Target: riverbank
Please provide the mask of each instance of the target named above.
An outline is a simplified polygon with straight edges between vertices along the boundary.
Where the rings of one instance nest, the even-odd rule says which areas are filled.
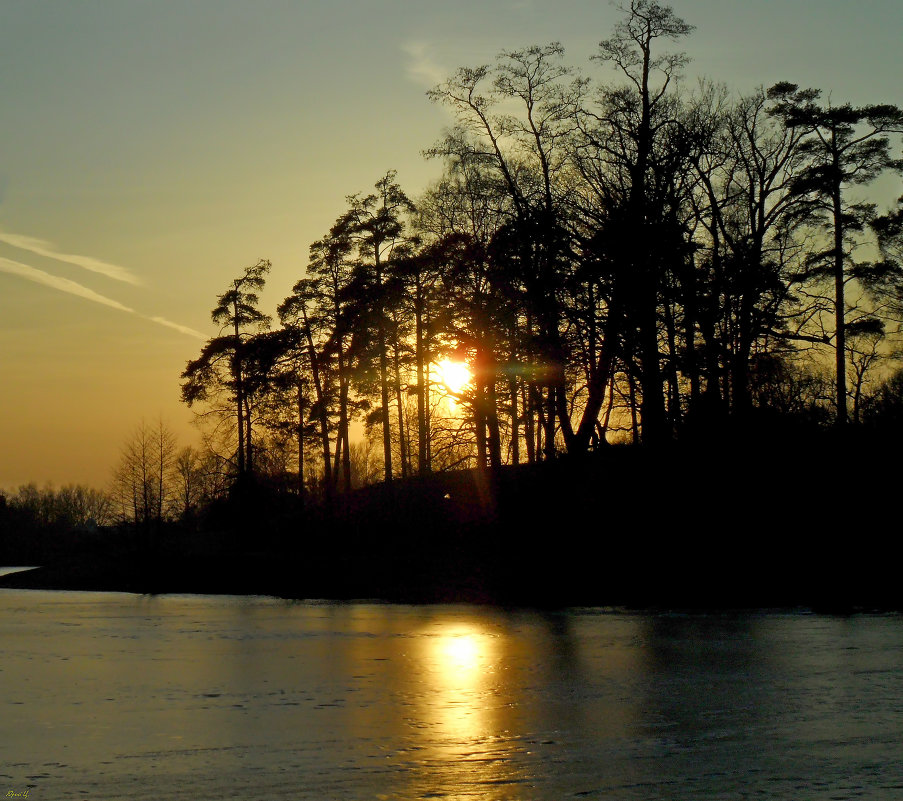
[[[507,469],[494,473],[463,471],[371,486],[302,516],[254,496],[219,510],[220,529],[195,533],[178,530],[105,546],[97,539],[86,552],[71,554],[38,570],[0,578],[0,587],[169,593],[261,594],[295,598],[370,598],[401,602],[466,602],[549,607],[574,605],[706,609],[801,607],[831,610],[903,609],[903,594],[896,576],[902,550],[898,540],[884,536],[877,521],[894,496],[891,479],[852,475],[839,489],[826,480],[824,468],[837,453],[809,445],[803,465],[795,454],[748,448],[743,457],[718,460],[709,452],[672,449],[654,454],[628,449],[581,459]],[[843,457],[865,465],[866,454],[847,453]]]

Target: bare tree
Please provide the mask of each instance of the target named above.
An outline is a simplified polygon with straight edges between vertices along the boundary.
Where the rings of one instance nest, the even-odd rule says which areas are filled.
[[[153,426],[142,421],[123,445],[119,462],[114,472],[112,493],[118,507],[120,518],[149,528],[153,525],[159,526],[167,514],[172,488],[170,477],[176,454],[176,441],[174,435],[161,419]]]
[[[598,110],[582,109],[583,152],[593,152],[601,197],[619,208],[617,227],[624,242],[618,254],[620,281],[610,304],[607,335],[590,393],[590,420],[595,423],[613,365],[612,350],[617,339],[628,326],[635,331],[641,394],[641,420],[643,440],[654,444],[666,438],[666,421],[659,347],[658,300],[663,278],[661,246],[667,221],[667,173],[673,161],[669,151],[676,122],[672,89],[673,83],[688,60],[683,52],[658,54],[655,50],[660,40],[675,41],[690,34],[694,28],[675,15],[671,8],[650,0],[632,0],[610,38],[601,41],[597,61],[613,66],[627,84],[619,88],[601,90]],[[591,426],[586,416],[580,430],[582,439],[587,440]]]

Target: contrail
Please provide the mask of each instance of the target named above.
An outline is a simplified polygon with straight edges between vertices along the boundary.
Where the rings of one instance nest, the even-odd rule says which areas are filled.
[[[166,327],[168,327],[185,334],[202,340],[206,338],[204,334],[193,329],[174,322],[170,321],[165,318],[157,316],[149,316],[141,315],[147,319]]]
[[[193,329],[168,320],[162,317],[145,315],[113,299],[100,294],[76,282],[69,279],[53,275],[37,268],[0,256],[0,271],[21,277],[38,284],[44,285],[75,296],[141,317],[163,326],[176,330],[184,334],[203,340],[205,335]]]
[[[135,310],[69,279],[53,275],[44,271],[0,256],[0,271],[20,276],[34,282],[126,312],[135,313]]]
[[[108,263],[92,257],[65,253],[58,251],[52,243],[32,237],[0,231],[0,241],[15,248],[59,261],[71,264],[102,275],[112,279],[136,285],[141,284],[141,280],[125,267]]]

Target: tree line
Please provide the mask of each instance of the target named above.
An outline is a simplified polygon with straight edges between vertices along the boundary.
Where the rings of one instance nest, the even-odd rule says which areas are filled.
[[[45,547],[52,552],[56,539],[66,534],[92,535],[102,529],[125,525],[157,533],[165,523],[175,520],[192,522],[206,505],[226,494],[230,481],[230,468],[207,449],[190,446],[180,447],[173,432],[161,419],[152,424],[143,420],[123,443],[109,485],[102,489],[76,484],[39,486],[33,482],[9,491],[0,491],[0,530],[5,536],[0,538],[0,549],[40,553]]]
[[[303,494],[311,488],[328,499],[381,475],[383,481],[462,466],[496,467],[600,449],[621,438],[657,447],[677,438],[752,426],[774,412],[842,428],[890,410],[899,377],[878,386],[892,366],[903,305],[903,202],[882,214],[862,193],[879,175],[903,171],[895,136],[903,132],[903,110],[891,105],[835,105],[818,91],[787,82],[740,97],[709,81],[690,89],[680,76],[688,56],[667,50],[694,30],[668,7],[651,0],[633,0],[592,60],[615,76],[609,82],[584,77],[567,64],[559,43],[502,52],[492,65],[461,68],[427,95],[450,110],[455,122],[425,154],[443,165],[442,177],[412,201],[390,170],[368,192],[352,195],[331,228],[310,247],[310,262],[272,318],[260,309],[259,297],[272,264],[264,259],[248,267],[218,297],[211,318],[221,328],[182,373],[182,399],[204,418],[208,444],[232,479],[264,474]],[[472,378],[464,388],[445,385],[438,366],[444,360],[467,363]],[[353,437],[356,424],[368,433],[362,442]]]
[[[835,105],[818,91],[786,82],[739,97],[711,81],[688,87],[681,75],[688,56],[668,49],[693,32],[670,8],[649,0],[633,0],[592,61],[614,78],[588,79],[568,64],[559,43],[502,52],[490,65],[461,68],[427,95],[450,111],[455,121],[424,154],[442,164],[442,176],[416,198],[409,198],[390,169],[369,192],[351,195],[333,224],[312,246],[302,275],[271,317],[259,307],[271,263],[265,259],[245,268],[217,299],[210,316],[219,329],[182,373],[182,398],[197,414],[204,439],[201,447],[181,447],[163,421],[139,424],[124,444],[108,490],[27,485],[0,496],[0,519],[10,532],[84,530],[124,523],[151,533],[175,518],[190,522],[242,480],[255,477],[298,499],[326,500],[365,484],[459,468],[542,462],[627,441],[655,447],[677,440],[774,430],[783,421],[824,428],[902,427],[903,397],[899,336],[903,315],[903,196],[892,209],[877,209],[864,192],[881,174],[902,174],[899,147],[903,110],[891,105]],[[467,364],[469,382],[448,381],[447,364]]]

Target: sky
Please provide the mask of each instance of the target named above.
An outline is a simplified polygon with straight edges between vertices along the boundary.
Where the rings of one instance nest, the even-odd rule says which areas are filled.
[[[179,374],[216,330],[209,318],[217,297],[244,268],[265,257],[274,263],[261,304],[270,314],[303,272],[309,248],[344,210],[346,195],[367,191],[390,168],[413,199],[438,177],[440,166],[421,157],[450,121],[446,111],[431,104],[424,93],[459,67],[490,63],[499,51],[559,40],[569,62],[589,76],[611,77],[589,59],[622,14],[605,0],[443,0],[0,0],[0,488],[12,489],[26,482],[107,486],[121,448],[141,421],[164,420],[183,444],[197,444],[192,412],[179,401]],[[685,80],[711,77],[739,94],[783,80],[822,89],[835,102],[903,104],[901,38],[903,6],[895,0],[674,0],[674,11],[697,29],[681,46],[692,58]],[[885,203],[903,193],[898,177],[876,188]]]

